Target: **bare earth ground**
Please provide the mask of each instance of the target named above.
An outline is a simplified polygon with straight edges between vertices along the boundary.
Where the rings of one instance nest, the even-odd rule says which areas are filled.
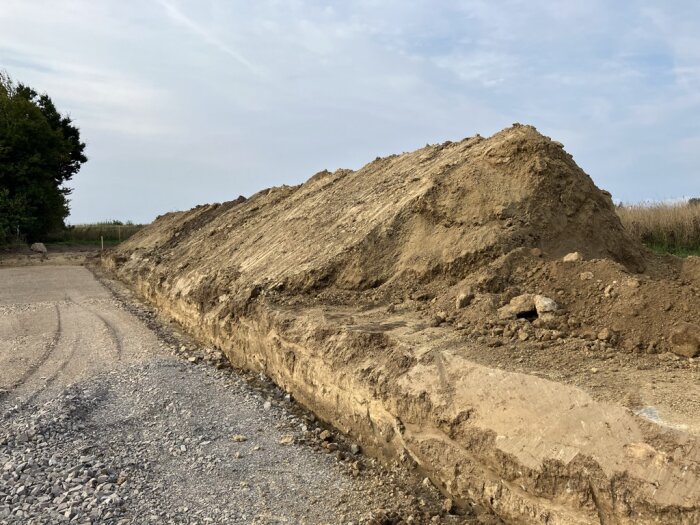
[[[49,244],[47,248],[49,252],[45,254],[34,252],[24,245],[7,248],[0,250],[0,267],[13,267],[31,265],[82,265],[88,257],[97,253],[99,249],[97,245],[81,244]]]
[[[312,416],[264,379],[230,370],[221,356],[199,347],[129,297],[130,293],[117,283],[104,280],[110,291],[83,266],[32,266],[0,268],[0,523],[426,523],[500,523],[476,506],[458,517],[444,512],[444,502],[435,489],[399,469],[390,471],[365,458],[341,436],[325,433]],[[73,254],[59,254],[62,263],[72,260]]]
[[[201,341],[225,353],[236,366],[265,373],[323,419],[357,439],[367,453],[420,470],[460,505],[477,500],[506,520],[518,523],[648,525],[660,523],[694,525],[700,522],[700,324],[700,258],[657,257],[629,235],[618,218],[610,194],[598,188],[561,145],[528,126],[515,125],[488,138],[477,136],[376,159],[360,169],[318,173],[301,185],[265,189],[250,197],[166,214],[100,258],[105,268]]]

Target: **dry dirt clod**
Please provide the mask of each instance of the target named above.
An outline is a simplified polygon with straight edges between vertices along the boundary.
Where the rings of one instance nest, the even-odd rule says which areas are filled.
[[[471,289],[466,290],[459,293],[456,299],[456,309],[461,309],[471,304],[474,299],[475,295]]]
[[[628,288],[635,289],[639,288],[641,284],[640,280],[635,278],[630,278],[624,281],[624,283]]]
[[[700,355],[700,326],[692,323],[683,322],[672,329],[670,337],[672,346],[671,348],[674,353],[681,356],[691,358]]]
[[[291,434],[286,434],[281,437],[279,441],[279,444],[284,445],[289,445],[293,444],[295,440],[293,435]]]
[[[609,285],[605,287],[604,292],[604,296],[607,298],[613,298],[617,296],[618,295],[615,289],[615,285]]]
[[[444,500],[442,509],[447,513],[451,513],[452,512],[454,508],[454,504],[452,500],[448,498]]]
[[[613,336],[613,332],[608,328],[603,328],[597,335],[597,339],[601,341],[609,341]]]
[[[511,299],[509,303],[498,310],[498,314],[499,318],[504,320],[511,319],[516,319],[517,317],[536,313],[535,296],[531,294],[522,294]]]

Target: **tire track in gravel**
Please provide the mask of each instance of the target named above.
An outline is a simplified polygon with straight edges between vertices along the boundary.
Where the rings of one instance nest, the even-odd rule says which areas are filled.
[[[21,404],[23,406],[33,403],[39,396],[53,385],[61,374],[64,372],[73,359],[80,346],[80,340],[77,340],[71,345],[69,353],[61,362],[58,368],[52,374],[48,376],[44,384],[26,398]],[[99,313],[84,305],[77,302],[67,294],[65,299],[67,303],[73,305],[97,318],[105,326],[114,345],[117,361],[121,360],[123,345],[122,341],[113,325]]]
[[[70,297],[67,297],[68,301],[94,316],[98,318],[105,327],[114,345],[117,361],[121,361],[123,352],[123,341],[114,325],[101,314],[94,310],[76,301]]]
[[[22,401],[21,406],[24,407],[34,402],[40,394],[41,394],[52,386],[59,376],[67,367],[73,359],[79,346],[78,341],[75,341],[71,346],[68,354],[65,358],[61,360],[60,364],[56,370],[48,376],[43,384]]]
[[[114,346],[116,355],[116,360],[120,362],[123,350],[123,343],[115,327],[99,313],[88,307],[76,301],[71,297],[67,295],[66,300],[68,303],[75,306],[97,318],[105,327]],[[59,376],[67,367],[73,359],[80,345],[77,340],[71,347],[69,354],[61,363],[59,367],[48,377],[43,385],[26,399],[24,403],[27,404],[33,402],[39,395],[52,386]]]
[[[89,314],[105,327],[112,343],[114,350],[116,361],[121,361],[124,347],[123,341],[114,325],[101,314],[89,307],[78,302],[67,294],[63,300],[54,304],[57,319],[55,332],[42,353],[41,357],[34,363],[5,391],[0,392],[0,402],[4,402],[14,394],[17,398],[17,408],[23,408],[36,402],[38,398],[53,386],[75,358],[81,346],[81,340],[69,341],[66,338],[64,317],[67,312],[62,313],[59,304],[69,307],[75,307]],[[30,389],[26,398],[21,398],[18,390],[32,379],[39,371],[43,370],[53,357],[56,357],[53,371],[43,379],[42,383],[36,382],[35,386]],[[55,351],[59,346],[62,350],[59,357]]]
[[[38,360],[28,367],[26,371],[11,385],[9,389],[0,393],[0,402],[15,391],[35,375],[38,371],[49,359],[60,341],[62,332],[62,323],[61,312],[58,303],[55,303],[54,306],[56,314],[56,329],[50,341],[45,345],[44,350]]]

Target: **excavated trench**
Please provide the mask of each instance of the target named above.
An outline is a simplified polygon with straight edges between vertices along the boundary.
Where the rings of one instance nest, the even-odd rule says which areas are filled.
[[[698,522],[698,446],[689,436],[677,444],[692,452],[678,461],[644,442],[649,430],[627,410],[611,404],[598,403],[581,390],[542,379],[490,369],[462,359],[453,352],[438,350],[452,346],[450,333],[432,335],[431,342],[408,353],[390,334],[357,331],[322,321],[320,311],[295,312],[256,308],[229,329],[204,318],[191,306],[171,302],[142,281],[136,287],[145,298],[203,342],[223,349],[235,366],[265,373],[321,418],[359,441],[369,453],[386,460],[400,460],[409,468],[419,468],[456,504],[475,499],[490,507],[509,523],[587,524],[592,523],[651,524],[662,523],[690,525]],[[364,357],[357,361],[347,349],[363,345]],[[397,358],[406,362],[406,371],[398,374],[391,370]]]
[[[561,149],[529,127],[517,126],[488,139],[472,139],[377,161],[357,172],[321,173],[300,187],[266,190],[246,201],[197,208],[182,214],[168,214],[102,259],[103,265],[202,342],[223,350],[235,366],[263,372],[327,422],[358,440],[370,454],[420,470],[457,505],[473,499],[488,506],[509,523],[588,524],[700,523],[700,450],[697,435],[648,423],[617,402],[600,400],[575,385],[481,364],[468,357],[469,351],[486,350],[483,339],[465,337],[460,325],[497,314],[497,308],[512,298],[516,271],[523,247],[557,257],[574,246],[590,257],[612,258],[620,272],[639,271],[644,265],[643,253],[623,232],[608,200]],[[467,285],[475,299],[451,316],[442,312]],[[525,323],[527,330],[554,331],[527,311],[511,323]],[[490,194],[499,175],[511,185],[500,194]],[[468,194],[473,206],[459,207]],[[578,190],[591,193],[582,204]],[[561,323],[563,318],[552,315],[548,323]]]

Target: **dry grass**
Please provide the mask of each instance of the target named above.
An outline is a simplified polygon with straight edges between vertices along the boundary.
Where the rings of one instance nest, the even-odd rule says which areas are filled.
[[[625,228],[632,234],[652,249],[658,252],[682,255],[700,255],[700,205],[694,201],[690,203],[670,204],[659,203],[648,205],[626,205],[618,207],[617,211]]]

